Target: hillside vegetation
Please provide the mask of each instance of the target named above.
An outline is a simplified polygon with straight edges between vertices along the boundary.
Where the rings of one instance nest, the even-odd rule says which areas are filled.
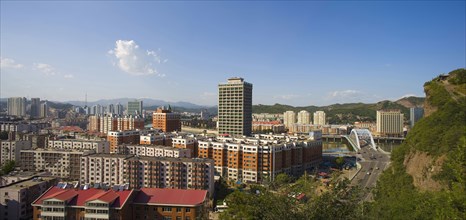
[[[408,135],[404,144],[393,152],[391,168],[385,171],[379,180],[375,193],[375,201],[369,204],[371,218],[380,219],[466,219],[466,127],[466,100],[464,90],[466,83],[466,69],[460,69],[451,72],[447,75],[442,75],[424,84],[426,96],[425,106],[428,116],[420,120]]]
[[[332,104],[334,105],[319,107],[315,106],[295,107],[287,105],[276,104],[274,105],[253,105],[253,113],[283,113],[286,111],[293,111],[297,113],[302,110],[305,110],[312,113],[320,110],[326,112],[327,119],[330,124],[342,124],[353,123],[356,121],[375,121],[376,117],[376,111],[383,109],[399,109],[404,113],[405,119],[409,119],[409,108],[411,107],[422,106],[425,98],[419,97],[407,97],[393,102],[388,100],[370,104],[360,103]]]

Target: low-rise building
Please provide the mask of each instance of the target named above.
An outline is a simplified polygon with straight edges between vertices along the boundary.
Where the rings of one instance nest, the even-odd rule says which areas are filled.
[[[161,134],[157,133],[155,134],[151,134],[141,135],[140,138],[140,144],[143,145],[164,145],[164,136]]]
[[[137,194],[133,202],[133,219],[170,219],[174,220],[179,219],[185,220],[206,219],[208,218],[208,191],[204,190],[193,190],[171,189],[147,188],[142,188]]]
[[[74,150],[95,150],[97,154],[98,153],[109,153],[110,151],[110,144],[108,141],[82,140],[68,139],[66,140],[49,140],[48,144],[48,148],[53,149]]]
[[[32,204],[34,214],[33,219],[37,220],[60,219],[82,220],[83,219],[104,219],[127,220],[152,219],[179,219],[183,220],[208,219],[208,191],[204,190],[161,189],[159,188],[144,188],[137,190],[129,190],[123,187],[113,187],[109,189],[87,188],[65,188],[53,186],[35,200]]]
[[[58,179],[54,177],[28,176],[28,177],[19,181],[0,187],[0,219],[33,219],[33,210],[30,204],[36,199],[50,187],[57,183]]]
[[[109,190],[93,188],[85,189],[71,189],[54,186],[50,188],[32,203],[34,215],[33,216],[35,220],[47,220],[62,219],[71,220],[94,219],[106,219],[125,220],[132,219],[131,202],[134,195],[134,190],[119,190],[109,189]]]
[[[180,148],[176,148],[164,146],[156,145],[121,145],[117,147],[116,153],[121,154],[130,154],[139,156],[162,157],[187,158],[191,158],[192,156],[192,150],[190,149]]]

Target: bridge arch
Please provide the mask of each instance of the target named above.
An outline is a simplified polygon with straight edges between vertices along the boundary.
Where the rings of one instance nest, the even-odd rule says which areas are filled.
[[[369,145],[375,150],[377,150],[377,147],[374,141],[373,137],[371,133],[368,129],[353,129],[350,134],[348,139],[349,139],[351,144],[354,145],[356,145],[352,147],[358,150],[359,150],[363,147]]]

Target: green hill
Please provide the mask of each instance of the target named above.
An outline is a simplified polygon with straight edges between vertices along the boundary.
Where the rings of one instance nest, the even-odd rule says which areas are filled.
[[[298,112],[302,110],[305,110],[312,113],[313,112],[321,110],[326,112],[327,119],[330,124],[342,124],[353,123],[356,121],[375,121],[376,117],[376,111],[383,109],[399,109],[405,114],[405,119],[409,119],[409,107],[421,106],[425,98],[419,97],[406,97],[408,98],[403,98],[394,102],[388,100],[370,104],[360,103],[332,104],[332,105],[319,107],[315,106],[295,107],[287,105],[278,104],[272,105],[253,105],[253,113],[283,113],[286,111],[291,111]]]
[[[404,144],[395,150],[392,155],[392,166],[381,175],[374,194],[374,202],[369,204],[369,216],[375,219],[466,219],[466,104],[466,69],[458,69],[446,75],[441,75],[429,82],[425,83],[424,87],[427,97],[424,105],[426,117],[420,120],[408,135]]]

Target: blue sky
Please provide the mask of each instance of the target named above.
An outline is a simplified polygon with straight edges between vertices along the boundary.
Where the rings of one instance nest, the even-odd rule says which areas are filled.
[[[206,105],[215,105],[217,101],[217,85],[230,77],[238,76],[253,84],[253,104],[271,104],[278,103],[300,106],[356,102],[375,102],[386,99],[395,100],[406,95],[424,96],[422,84],[439,74],[466,67],[465,1],[451,1],[369,2],[363,1],[261,2],[180,2],[131,2],[127,1],[109,2],[19,2],[1,1],[1,89],[1,97],[21,96],[60,101],[83,100],[86,92],[90,101],[122,97],[160,99],[168,101],[185,101]]]

